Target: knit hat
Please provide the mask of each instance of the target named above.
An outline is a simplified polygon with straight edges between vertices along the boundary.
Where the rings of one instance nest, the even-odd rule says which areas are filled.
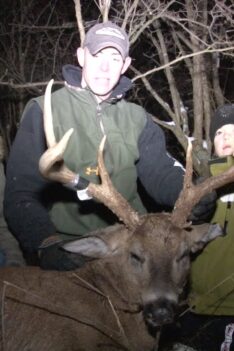
[[[227,124],[234,124],[234,104],[227,104],[217,108],[213,117],[211,120],[210,129],[210,138],[213,143],[215,135],[215,134],[218,129]]]
[[[125,31],[121,28],[112,22],[109,21],[107,22],[97,24],[90,28],[85,37],[83,47],[87,47],[92,55],[96,54],[99,51],[107,47],[113,47],[117,49],[120,53],[123,59],[127,57],[129,53],[129,40],[127,35]]]

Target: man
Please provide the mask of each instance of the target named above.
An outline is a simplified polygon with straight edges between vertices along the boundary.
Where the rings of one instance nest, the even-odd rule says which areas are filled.
[[[78,48],[77,53],[78,61],[83,70],[70,64],[62,68],[66,86],[52,94],[53,124],[58,141],[70,127],[75,128],[64,156],[65,163],[75,172],[92,182],[99,182],[97,163],[97,150],[103,135],[107,135],[105,150],[105,164],[114,185],[137,211],[145,213],[145,209],[137,191],[137,179],[138,177],[149,194],[160,204],[173,206],[182,186],[184,170],[166,151],[164,136],[161,130],[140,106],[124,101],[124,95],[131,87],[131,81],[123,75],[131,63],[129,55],[129,40],[126,32],[112,22],[94,25],[86,35],[83,47]],[[73,262],[70,256],[59,248],[59,242],[63,239],[72,239],[76,235],[82,235],[96,229],[115,223],[118,219],[99,203],[92,199],[85,201],[78,199],[76,193],[58,184],[50,184],[39,175],[38,164],[39,158],[46,149],[42,118],[43,98],[38,98],[30,101],[25,109],[22,121],[10,154],[7,170],[7,181],[5,197],[5,214],[10,227],[26,253],[39,252],[39,263],[42,268],[49,269],[68,270],[82,264],[82,260],[78,263]],[[201,211],[207,211],[206,205]]]

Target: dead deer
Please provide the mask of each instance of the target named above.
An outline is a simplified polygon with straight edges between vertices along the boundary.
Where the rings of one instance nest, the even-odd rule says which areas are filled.
[[[123,223],[94,232],[76,241],[65,244],[64,248],[70,252],[82,254],[93,259],[80,269],[70,272],[43,271],[36,267],[6,268],[0,270],[1,294],[1,351],[8,351],[87,351],[124,350],[139,351],[156,350],[154,330],[162,325],[173,321],[174,313],[187,278],[190,265],[190,253],[195,252],[222,233],[221,228],[217,225],[208,224],[193,226],[187,220],[191,210],[203,195],[234,180],[234,168],[219,176],[211,178],[196,186],[192,184],[192,172],[191,147],[188,148],[186,172],[183,189],[172,213],[149,214],[141,216],[129,206],[128,202],[113,188],[103,162],[104,140],[99,148],[98,159],[99,171],[102,183],[98,185],[89,183],[88,188],[89,194],[105,204],[116,214]],[[53,134],[50,103],[51,82],[46,90],[45,105],[45,132],[49,148],[40,161],[40,169],[43,175],[51,180],[66,184],[73,181],[76,175],[66,167],[63,161],[63,154],[72,131],[69,131],[58,144]]]

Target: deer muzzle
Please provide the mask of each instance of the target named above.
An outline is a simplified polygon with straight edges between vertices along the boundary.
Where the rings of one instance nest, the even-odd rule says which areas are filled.
[[[159,299],[152,302],[148,303],[144,306],[143,313],[146,324],[151,327],[158,327],[163,325],[172,323],[174,319],[176,309],[176,305],[175,301],[170,300],[166,298],[159,298]]]

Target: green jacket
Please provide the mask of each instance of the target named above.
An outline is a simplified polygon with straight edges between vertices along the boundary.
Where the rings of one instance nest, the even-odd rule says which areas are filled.
[[[99,183],[100,180],[97,169],[97,153],[98,147],[104,134],[108,135],[104,152],[104,162],[113,183],[117,190],[122,192],[133,208],[142,213],[146,212],[137,192],[137,176],[135,163],[139,157],[137,143],[140,134],[146,122],[146,116],[144,110],[139,106],[132,103],[127,103],[123,100],[118,101],[113,104],[111,101],[98,104],[94,99],[93,95],[88,91],[83,89],[73,89],[66,86],[52,94],[52,104],[53,122],[56,139],[59,141],[68,129],[75,128],[64,155],[65,164],[73,171],[93,183]],[[113,214],[101,204],[97,204],[96,200],[81,201],[77,199],[74,203],[74,197],[77,194],[71,190],[63,189],[66,194],[66,201],[64,201],[64,194],[57,198],[51,209],[51,218],[56,227],[57,232],[63,234],[67,233],[77,235],[81,235],[95,229],[101,228],[117,221]],[[42,98],[36,99],[42,107]]]
[[[214,315],[234,315],[234,184],[221,188],[216,210],[211,223],[219,223],[223,228],[226,234],[225,236],[216,239],[207,245],[204,249],[192,263],[191,276],[191,285],[190,304],[193,308],[194,312],[201,314]],[[212,161],[210,166],[211,174],[214,175],[222,173],[227,169],[234,165],[234,158],[231,156],[216,161]]]

